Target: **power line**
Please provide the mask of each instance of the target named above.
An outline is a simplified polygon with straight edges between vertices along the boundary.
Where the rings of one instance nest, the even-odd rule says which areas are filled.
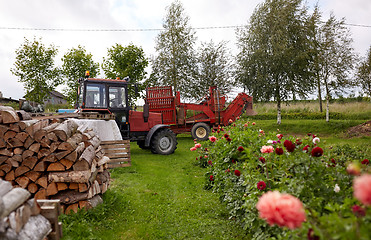
[[[64,31],[85,32],[141,32],[158,31],[162,31],[166,29],[160,28],[155,28],[123,29],[82,29],[60,28],[37,28],[15,27],[0,27],[0,30],[8,30],[29,31]],[[219,29],[233,29],[246,27],[248,25],[234,25],[232,26],[218,26],[198,27],[191,28],[197,30]],[[350,23],[346,23],[343,25],[355,27],[371,28],[371,25],[357,24]]]

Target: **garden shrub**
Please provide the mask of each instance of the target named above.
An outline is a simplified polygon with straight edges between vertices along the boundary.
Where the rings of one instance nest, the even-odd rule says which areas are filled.
[[[371,229],[371,210],[370,205],[361,202],[353,196],[353,182],[360,174],[367,175],[370,170],[369,163],[364,149],[353,148],[348,145],[340,147],[322,147],[319,137],[310,134],[302,139],[284,135],[284,133],[266,133],[253,123],[245,122],[239,120],[230,126],[213,131],[209,141],[198,143],[190,150],[198,152],[196,160],[199,165],[208,169],[205,175],[205,188],[210,189],[217,194],[229,210],[230,218],[234,219],[243,226],[249,239],[368,239]],[[306,219],[299,228],[297,223],[290,225],[289,217],[294,218],[296,213],[289,213],[285,215],[284,211],[289,211],[291,207],[281,206],[283,219],[277,218],[276,213],[272,212],[272,217],[269,221],[275,225],[271,226],[263,219],[259,217],[259,212],[256,206],[262,195],[268,193],[272,195],[285,196],[289,199],[299,199],[305,210]],[[371,202],[371,181],[369,187],[365,190]],[[290,204],[298,200],[289,200]],[[280,193],[271,194],[276,190]]]
[[[282,113],[281,116],[282,119],[304,119],[311,120],[326,119],[326,113],[324,112],[289,112],[287,113]],[[328,117],[332,120],[369,120],[370,118],[370,112],[358,113],[346,113],[330,112]],[[254,116],[249,116],[250,119],[255,120],[272,120],[277,119],[277,114],[275,113],[266,113],[262,114],[258,114]]]

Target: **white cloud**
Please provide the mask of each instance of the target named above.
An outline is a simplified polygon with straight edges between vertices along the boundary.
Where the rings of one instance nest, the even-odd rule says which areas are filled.
[[[142,0],[37,0],[0,0],[0,27],[51,28],[76,29],[145,29],[162,28],[162,22],[166,13],[165,8],[171,4],[173,0],[158,0],[154,1]],[[5,97],[20,98],[24,94],[22,86],[12,74],[10,70],[15,60],[15,51],[24,41],[24,37],[31,40],[35,37],[42,37],[43,43],[47,46],[53,44],[59,48],[57,63],[68,49],[81,45],[86,47],[87,51],[93,54],[95,61],[101,62],[106,53],[107,49],[117,43],[124,45],[131,43],[143,47],[147,57],[154,53],[155,38],[159,32],[150,31],[90,32],[66,31],[25,31],[0,29],[0,89]],[[219,0],[182,0],[186,13],[190,18],[191,27],[210,27],[238,25],[246,24],[255,7],[263,0],[235,0],[231,1]],[[319,0],[319,4],[326,17],[332,9],[338,18],[345,17],[348,23],[371,25],[369,14],[371,10],[371,2],[367,0]],[[234,29],[209,29],[205,30],[196,30],[198,41],[208,41],[212,39],[216,42],[224,40],[229,42],[229,48],[235,48],[236,35]],[[363,55],[369,47],[371,42],[370,28],[350,27],[354,40],[355,49]],[[309,0],[309,5],[314,5],[318,0]]]

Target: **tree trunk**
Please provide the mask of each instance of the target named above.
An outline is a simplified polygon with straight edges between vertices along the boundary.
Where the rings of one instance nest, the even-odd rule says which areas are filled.
[[[281,102],[279,98],[277,98],[277,124],[280,125],[281,123]]]
[[[326,122],[329,122],[329,99],[330,95],[328,94],[330,94],[327,82],[327,80],[325,85],[326,89]]]
[[[320,112],[323,112],[322,101],[321,91],[320,84],[320,80],[318,75],[317,77],[317,81],[318,97],[320,109]]]

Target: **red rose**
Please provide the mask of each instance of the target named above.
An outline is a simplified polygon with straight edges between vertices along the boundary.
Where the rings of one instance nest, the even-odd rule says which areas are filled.
[[[240,174],[241,174],[239,170],[236,169],[234,172],[234,173],[236,176],[240,176]]]
[[[224,136],[226,139],[230,137],[229,136],[226,132],[224,135]]]
[[[366,215],[366,210],[363,208],[357,205],[353,205],[355,206],[352,206],[352,210],[354,214],[358,217],[362,217]]]
[[[275,151],[277,155],[282,155],[283,153],[283,149],[281,148],[276,148]]]
[[[265,161],[266,161],[264,157],[260,157],[259,160],[260,161],[263,163],[265,163]]]
[[[301,139],[297,138],[296,141],[295,141],[297,145],[301,145],[302,143]]]
[[[369,160],[368,159],[364,159],[361,163],[365,165],[368,165],[369,164]]]
[[[210,175],[209,179],[210,181],[214,181],[214,176],[212,175]]]
[[[264,190],[266,187],[266,183],[263,181],[259,181],[257,184],[257,188],[260,190]]]
[[[213,165],[211,159],[210,161],[209,159],[208,164],[212,166]]]
[[[319,147],[316,147],[312,149],[311,154],[313,157],[319,157],[323,155],[323,149]]]
[[[296,147],[295,144],[294,144],[289,140],[285,140],[284,143],[284,145],[288,152],[292,152],[294,151]]]
[[[240,152],[241,152],[245,149],[241,146],[239,146],[237,150]]]
[[[308,152],[310,146],[308,145],[306,145],[303,149],[304,152]]]

